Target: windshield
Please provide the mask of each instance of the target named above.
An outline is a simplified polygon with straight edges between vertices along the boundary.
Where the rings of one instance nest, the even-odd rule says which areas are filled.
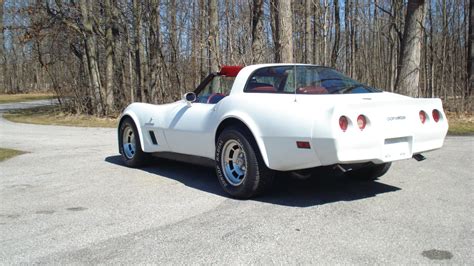
[[[221,99],[229,94],[235,79],[235,77],[219,76],[215,76],[212,81],[207,84],[205,88],[200,91],[197,96],[197,102],[204,103],[217,103],[212,101],[216,99],[216,95],[221,97],[218,99]]]
[[[285,93],[308,94],[335,94],[358,93],[363,93],[380,92],[380,90],[370,87],[354,80],[331,68],[316,66],[274,66],[260,69],[254,72],[247,83],[245,90],[247,92]]]

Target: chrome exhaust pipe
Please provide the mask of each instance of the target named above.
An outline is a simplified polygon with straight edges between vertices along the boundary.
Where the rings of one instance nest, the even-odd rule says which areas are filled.
[[[334,169],[339,169],[342,173],[346,173],[347,172],[352,171],[352,168],[347,168],[347,169],[342,166],[339,164],[338,164],[334,166]]]

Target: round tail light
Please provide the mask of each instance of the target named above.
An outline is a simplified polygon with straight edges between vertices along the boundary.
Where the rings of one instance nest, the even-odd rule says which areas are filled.
[[[435,108],[432,112],[432,116],[434,121],[437,122],[440,120],[440,112],[436,109]]]
[[[420,111],[419,113],[419,117],[422,124],[424,124],[426,121],[426,113],[424,111]]]
[[[359,130],[363,130],[366,126],[366,117],[363,115],[359,115],[357,119],[357,123],[359,128],[361,129]]]
[[[347,117],[343,116],[341,116],[339,120],[339,125],[341,129],[341,130],[345,132],[347,130],[348,126],[348,121]]]

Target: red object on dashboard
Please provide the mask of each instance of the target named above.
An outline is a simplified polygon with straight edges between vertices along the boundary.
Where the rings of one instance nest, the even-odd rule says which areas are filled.
[[[297,88],[296,93],[301,94],[327,94],[328,92],[326,88],[319,86],[307,86],[305,87]]]
[[[244,66],[222,66],[220,71],[219,74],[220,75],[226,76],[229,77],[236,77],[237,75]]]

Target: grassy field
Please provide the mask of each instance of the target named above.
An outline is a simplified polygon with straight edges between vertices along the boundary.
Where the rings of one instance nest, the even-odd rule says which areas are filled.
[[[63,112],[58,106],[49,106],[45,107],[39,107],[35,108],[11,111],[7,113],[3,117],[13,122],[48,125],[76,126],[81,127],[108,127],[112,128],[117,126],[117,119],[107,118],[101,118],[93,116],[83,115],[74,115]]]
[[[81,115],[72,115],[61,111],[60,107],[50,106],[45,107],[40,107],[36,108],[12,111],[4,115],[5,118],[11,121],[15,122],[36,124],[49,125],[80,126],[78,127],[108,127],[112,128],[116,127],[118,122],[117,119],[107,118],[101,118],[93,116]],[[462,115],[448,114],[449,128],[449,135],[474,135],[474,116]]]
[[[30,93],[28,94],[0,94],[0,104],[5,103],[19,102],[30,101],[48,99],[52,99],[56,96],[50,93]]]
[[[14,157],[26,153],[21,151],[11,149],[1,148],[0,149],[0,162]]]
[[[453,135],[474,135],[474,116],[448,114],[449,127],[449,131],[448,134]]]

